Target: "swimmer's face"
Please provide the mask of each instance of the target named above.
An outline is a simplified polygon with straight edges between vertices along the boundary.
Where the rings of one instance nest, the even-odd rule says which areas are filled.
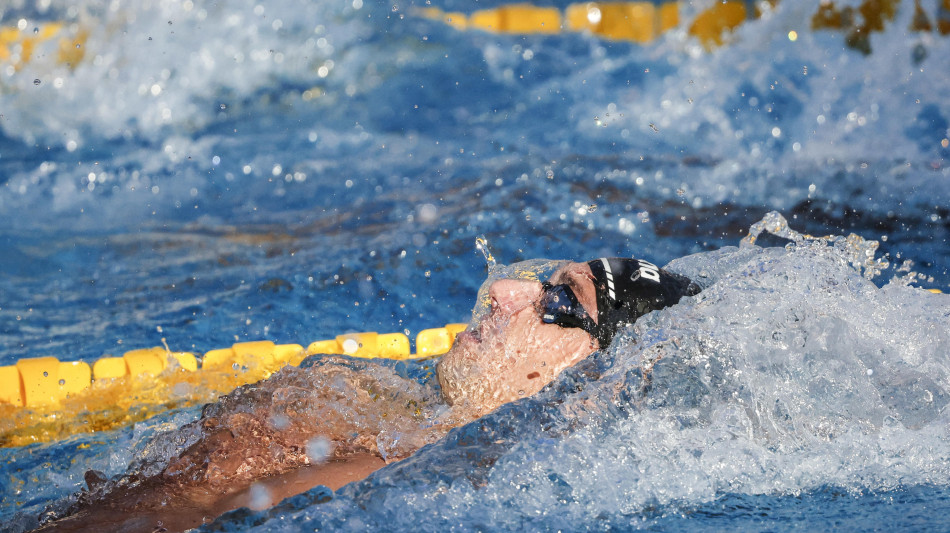
[[[504,279],[490,285],[491,309],[488,315],[459,335],[450,351],[438,363],[438,376],[446,402],[455,405],[462,405],[478,414],[486,413],[505,403],[537,393],[563,370],[577,363],[598,349],[598,342],[583,329],[567,327],[543,322],[540,311],[542,284],[536,281]],[[549,281],[553,284],[568,284],[585,310],[596,320],[597,314],[592,274],[587,263],[571,263],[557,270]]]

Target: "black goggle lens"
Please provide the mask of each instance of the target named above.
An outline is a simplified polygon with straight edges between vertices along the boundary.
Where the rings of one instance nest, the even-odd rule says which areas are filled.
[[[567,284],[553,285],[545,281],[542,285],[543,292],[540,303],[542,322],[551,323],[566,327],[573,327],[585,329],[585,324],[588,314],[579,302],[572,289]]]

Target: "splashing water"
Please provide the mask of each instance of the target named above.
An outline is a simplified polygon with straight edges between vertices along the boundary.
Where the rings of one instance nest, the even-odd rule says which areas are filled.
[[[581,362],[536,396],[507,405],[336,494],[329,502],[319,489],[270,510],[225,516],[214,527],[237,531],[252,521],[262,531],[295,531],[305,527],[351,530],[367,527],[437,531],[456,525],[549,529],[596,523],[598,528],[627,528],[636,523],[663,523],[667,518],[723,498],[754,497],[786,498],[832,487],[854,496],[909,486],[950,484],[950,423],[946,407],[950,402],[950,298],[896,282],[877,287],[867,279],[865,265],[854,263],[846,238],[809,239],[792,229],[773,213],[750,228],[750,236],[773,231],[795,243],[783,248],[761,248],[751,243],[683,257],[665,267],[701,282],[704,291],[670,308],[651,313],[620,333],[611,347]],[[513,273],[535,271],[538,263],[500,267]]]
[[[875,277],[890,266],[890,262],[883,258],[876,260],[875,255],[879,245],[877,241],[865,239],[855,234],[850,234],[846,237],[835,235],[816,237],[800,233],[790,228],[786,219],[780,213],[773,211],[766,214],[761,220],[750,227],[748,235],[741,240],[740,247],[750,247],[754,245],[761,234],[766,232],[801,245],[811,242],[821,244],[831,244],[840,250],[851,264],[860,271],[863,270],[864,276],[869,280]]]
[[[3,26],[64,20],[67,28],[91,31],[76,69],[55,63],[55,39],[35,48],[32,62],[3,71],[0,183],[2,364],[39,354],[89,360],[127,349],[160,344],[154,325],[162,324],[172,349],[209,349],[242,340],[310,341],[350,330],[411,330],[463,319],[484,276],[484,261],[466,256],[476,235],[486,235],[510,276],[544,276],[544,262],[518,267],[520,258],[643,254],[695,278],[707,292],[642,320],[536,398],[512,404],[337,495],[315,490],[278,508],[244,516],[260,530],[337,529],[552,529],[713,528],[746,515],[750,530],[776,519],[826,530],[831,523],[870,529],[919,517],[910,527],[940,529],[947,512],[947,297],[913,288],[914,272],[884,283],[876,273],[895,260],[913,259],[925,280],[947,290],[948,72],[950,40],[934,31],[908,32],[916,3],[900,2],[894,21],[868,38],[874,52],[866,57],[844,46],[842,33],[805,30],[822,1],[780,2],[734,31],[729,45],[707,54],[688,35],[689,12],[655,44],[640,47],[585,35],[527,36],[463,32],[411,16],[412,5],[278,1],[131,3],[54,0],[3,7]],[[195,409],[173,412],[115,431],[4,452],[3,525],[27,530],[11,516],[33,517],[81,487],[86,469],[121,474],[140,452],[159,465],[197,436],[151,439],[152,434],[195,420]],[[838,233],[824,240],[805,237],[784,248],[729,247],[753,221],[778,208],[797,226],[786,235]],[[390,430],[375,446],[398,456],[406,437]],[[244,519],[232,515],[210,528],[245,531]],[[262,289],[270,278],[288,280],[281,293]],[[937,2],[920,2],[935,23],[942,12]],[[442,10],[470,10],[468,3],[445,0]],[[803,512],[793,502],[810,499],[817,504]]]
[[[481,252],[485,259],[488,273],[491,275],[497,267],[497,262],[489,247],[487,238],[483,235],[479,235],[476,239],[476,249]]]
[[[834,486],[851,493],[894,490],[908,485],[949,484],[950,424],[946,407],[950,400],[950,298],[893,281],[879,288],[866,278],[866,267],[853,261],[847,238],[808,239],[788,227],[781,217],[771,213],[749,229],[752,236],[771,230],[795,243],[783,248],[761,248],[751,243],[679,258],[664,268],[690,276],[705,290],[673,307],[649,314],[619,334],[611,347],[581,362],[536,396],[504,406],[328,499],[319,488],[277,508],[223,517],[215,527],[238,531],[249,518],[266,531],[290,531],[305,527],[352,529],[367,526],[436,531],[460,522],[472,526],[554,528],[581,523],[623,528],[635,520],[649,522],[657,505],[675,514],[731,495],[783,497]],[[336,401],[346,397],[346,387],[355,387],[368,397],[346,409],[373,428],[364,444],[396,458],[432,440],[424,434],[408,434],[398,428],[399,420],[420,416],[410,411],[380,416],[368,396],[381,393],[400,398],[428,398],[421,417],[445,418],[431,391],[401,377],[405,372],[359,362],[361,378],[334,380],[332,372],[317,382],[304,370],[285,370],[263,389],[255,386],[205,410],[207,415],[245,420],[242,414],[264,409],[264,420],[296,424],[333,424]],[[189,427],[151,440],[133,471],[153,474],[198,437]],[[532,261],[497,267],[498,275],[540,275],[556,261]],[[307,409],[308,416],[286,416],[290,409]]]
[[[456,524],[553,529],[579,523],[622,528],[649,518],[656,505],[685,509],[731,494],[791,496],[831,485],[850,492],[893,490],[909,484],[950,484],[950,468],[943,459],[950,450],[950,428],[945,407],[950,401],[950,300],[946,297],[892,282],[879,289],[860,274],[864,267],[851,262],[851,252],[832,239],[784,248],[760,248],[750,244],[681,258],[666,267],[702,280],[705,291],[673,307],[647,315],[618,337],[612,347],[580,364],[536,397],[512,404],[448,435],[444,440],[342,492],[332,503],[280,512],[297,526],[346,527],[352,523],[410,528],[404,517],[428,516],[423,529],[435,531]],[[289,531],[285,521],[269,514],[264,531]],[[793,237],[770,215],[760,225]]]

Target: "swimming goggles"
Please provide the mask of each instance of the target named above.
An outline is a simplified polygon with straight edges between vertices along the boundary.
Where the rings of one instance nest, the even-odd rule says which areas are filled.
[[[548,282],[543,282],[540,303],[540,310],[541,318],[544,323],[554,324],[564,327],[580,328],[595,336],[596,325],[578,300],[572,289],[566,284],[553,285]]]

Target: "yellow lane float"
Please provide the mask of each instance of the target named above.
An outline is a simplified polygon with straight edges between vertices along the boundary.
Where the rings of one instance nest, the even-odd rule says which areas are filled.
[[[683,1],[653,2],[582,2],[570,4],[563,12],[554,7],[541,7],[526,3],[510,4],[469,13],[445,12],[435,7],[418,9],[419,16],[441,21],[459,30],[475,30],[512,34],[555,34],[565,32],[586,32],[610,40],[630,41],[643,44],[651,42],[667,31],[680,25],[684,13],[695,13],[684,21],[689,23],[687,31],[708,50],[723,45],[732,31],[747,20],[760,17],[762,9],[777,5],[780,0],[767,0],[761,3],[748,0],[705,1],[705,8],[695,12],[691,7],[685,10]],[[846,35],[846,45],[870,54],[869,33],[882,32],[894,19],[901,0],[864,0],[860,5],[839,7],[832,1],[822,2],[809,21],[801,21],[813,31],[828,30],[843,31]],[[940,0],[929,10],[918,0],[914,1],[914,20],[908,30],[915,32],[934,32],[950,36],[950,0]],[[797,32],[788,35],[793,41]]]
[[[699,5],[699,11],[682,1],[582,2],[571,4],[564,10],[527,3],[514,3],[468,13],[443,11],[437,7],[420,8],[413,12],[418,16],[441,21],[459,30],[475,30],[512,34],[557,34],[565,32],[588,32],[601,38],[646,44],[653,41],[668,31],[681,25],[708,50],[723,45],[732,31],[748,20],[758,18],[762,10],[778,4],[779,0],[754,1],[750,0],[712,0]],[[10,76],[31,62],[44,62],[74,69],[87,57],[86,44],[90,35],[97,31],[94,20],[32,22],[22,19],[14,26],[0,27],[0,66]],[[803,28],[815,31],[838,31],[844,33],[846,45],[870,54],[869,34],[884,31],[895,19],[901,0],[864,0],[857,6],[840,6],[829,0],[821,3],[810,19],[801,21]],[[926,5],[919,0],[915,0],[913,20],[907,31],[950,35],[950,0],[940,0]],[[791,31],[787,37],[794,40],[799,32]]]
[[[63,362],[54,357],[22,358],[14,365],[0,367],[0,446],[8,447],[60,439],[72,434],[110,429],[144,419],[164,410],[207,402],[242,385],[265,379],[285,365],[299,365],[307,356],[315,354],[337,354],[363,358],[378,357],[401,360],[422,360],[443,354],[449,350],[457,334],[466,328],[466,324],[455,323],[420,331],[415,338],[416,353],[411,353],[409,338],[405,334],[367,332],[346,334],[310,343],[306,348],[299,344],[276,344],[271,341],[241,342],[226,348],[210,350],[199,357],[189,352],[175,352],[163,347],[132,350],[119,357],[105,356],[90,364],[82,361]]]
[[[36,57],[52,57],[55,63],[75,68],[82,60],[85,54],[84,46],[90,32],[75,23],[71,24],[55,21],[29,25],[26,20],[22,20],[14,27],[0,27],[0,65],[7,65],[17,71]]]

